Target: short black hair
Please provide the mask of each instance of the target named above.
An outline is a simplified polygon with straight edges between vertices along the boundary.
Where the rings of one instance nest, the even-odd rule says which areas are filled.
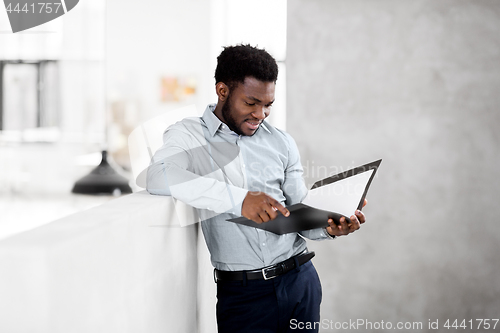
[[[246,77],[253,77],[259,81],[268,82],[276,82],[278,74],[278,67],[276,61],[268,52],[263,49],[259,49],[250,45],[241,45],[224,47],[224,49],[217,58],[217,65],[215,73],[215,77],[216,83],[222,82],[232,89],[236,83],[243,83]]]

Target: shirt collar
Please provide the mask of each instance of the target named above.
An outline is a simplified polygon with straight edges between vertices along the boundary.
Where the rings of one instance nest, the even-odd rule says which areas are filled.
[[[216,104],[209,104],[205,110],[203,115],[202,118],[206,125],[209,132],[212,137],[216,134],[220,127],[223,123],[220,120],[214,113],[215,107],[216,109]],[[259,127],[261,127],[266,131],[271,134],[271,132],[266,126],[266,122],[263,121]]]
[[[266,123],[264,120],[259,127],[261,127],[265,130],[270,134],[271,134],[271,131],[266,127]]]
[[[213,137],[216,133],[222,123],[213,112],[214,112],[216,105],[217,104],[209,104],[205,110],[203,115],[202,118],[205,123],[210,134]]]

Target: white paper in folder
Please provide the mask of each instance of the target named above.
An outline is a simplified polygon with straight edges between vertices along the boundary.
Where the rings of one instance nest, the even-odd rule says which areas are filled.
[[[315,208],[328,211],[336,212],[345,216],[349,216],[353,215],[359,204],[360,199],[363,195],[374,170],[372,169],[365,172],[359,173],[350,177],[342,179],[332,183],[315,188],[309,191],[302,203]]]

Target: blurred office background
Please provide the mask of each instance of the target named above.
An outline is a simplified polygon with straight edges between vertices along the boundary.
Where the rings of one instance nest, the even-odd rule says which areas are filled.
[[[206,104],[215,102],[213,71],[222,46],[242,42],[265,47],[280,63],[280,75],[277,84],[277,100],[270,122],[292,134],[299,146],[307,184],[333,173],[382,158],[382,165],[369,193],[368,223],[353,235],[330,242],[310,242],[310,248],[318,252],[314,261],[323,283],[322,317],[336,322],[363,319],[374,322],[423,322],[423,331],[428,331],[428,321],[491,319],[499,318],[500,298],[500,231],[496,193],[500,187],[500,33],[500,3],[496,1],[299,0],[261,1],[220,0],[152,1],[83,0],[65,16],[25,32],[11,34],[6,13],[0,10],[0,56],[2,75],[2,107],[0,137],[0,237],[5,238],[61,217],[108,202],[113,196],[87,196],[70,194],[73,183],[99,163],[101,149],[107,148],[116,169],[132,180],[126,137],[142,122],[169,111],[194,103],[201,114]],[[212,332],[214,327],[201,327],[200,332]],[[205,300],[208,306],[216,299]]]
[[[0,237],[9,236],[74,212],[101,204],[113,198],[108,196],[86,196],[70,194],[75,181],[87,174],[101,161],[100,150],[107,149],[115,169],[128,178],[134,191],[140,190],[135,184],[128,151],[128,135],[142,123],[170,111],[194,104],[201,115],[207,103],[216,102],[213,78],[217,56],[225,45],[243,42],[267,48],[280,63],[280,84],[277,89],[279,100],[271,122],[285,129],[285,107],[286,1],[248,3],[244,1],[189,1],[180,3],[151,1],[139,4],[131,1],[84,0],[77,7],[60,18],[29,30],[12,35],[6,11],[1,11],[0,57],[2,76],[2,100],[0,138],[0,203],[3,214],[0,230]],[[242,11],[248,14],[241,18]]]

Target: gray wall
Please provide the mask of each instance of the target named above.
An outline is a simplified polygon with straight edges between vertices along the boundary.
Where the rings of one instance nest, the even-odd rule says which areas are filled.
[[[364,210],[369,220],[360,231],[336,241],[309,243],[320,254],[314,260],[322,279],[324,296],[321,317],[336,322],[360,319],[376,322],[421,321],[426,332],[429,320],[439,320],[440,330],[447,319],[471,319],[500,318],[500,235],[498,193],[500,186],[499,158],[500,142],[500,1],[456,1],[344,0],[332,1],[310,0],[289,0],[288,4],[287,99],[288,110],[287,129],[297,141],[309,184],[331,172],[383,158],[382,165],[368,195],[369,204]]]

